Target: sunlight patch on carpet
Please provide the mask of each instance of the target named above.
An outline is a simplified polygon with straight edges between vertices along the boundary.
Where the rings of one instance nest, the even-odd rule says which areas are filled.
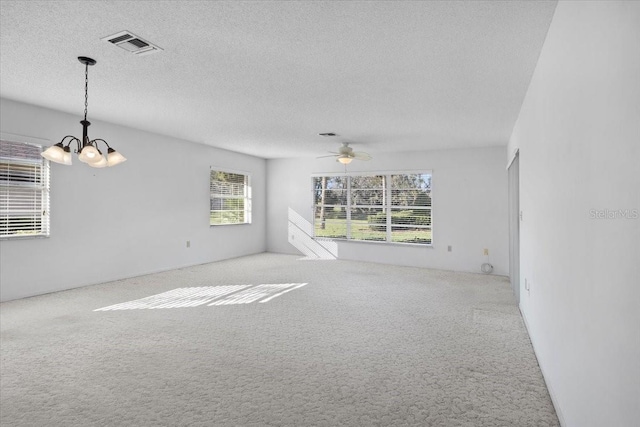
[[[141,309],[151,309],[195,307],[207,304],[210,306],[244,304],[255,302],[264,303],[291,291],[306,285],[308,283],[288,283],[286,284],[235,285],[178,288],[166,292],[144,298],[100,308],[93,311],[107,311]]]

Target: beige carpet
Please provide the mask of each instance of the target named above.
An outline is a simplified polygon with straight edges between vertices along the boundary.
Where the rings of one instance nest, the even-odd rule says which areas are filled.
[[[289,255],[263,254],[9,302],[1,304],[0,425],[5,426],[482,426],[558,426],[558,422],[506,278],[344,261],[300,261]]]

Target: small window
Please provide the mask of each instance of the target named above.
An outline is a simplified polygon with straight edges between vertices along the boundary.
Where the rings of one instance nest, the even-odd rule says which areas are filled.
[[[250,175],[242,173],[226,171],[212,167],[210,173],[210,225],[243,224],[251,223],[251,196]]]
[[[2,139],[0,143],[0,238],[4,239],[24,237],[49,236],[49,162],[41,157],[42,147],[38,145],[22,142],[15,142]]]
[[[313,178],[314,212],[314,231],[315,237],[364,241],[375,241],[393,243],[406,243],[428,245],[432,245],[431,184],[431,172],[421,172],[419,173],[318,176]]]

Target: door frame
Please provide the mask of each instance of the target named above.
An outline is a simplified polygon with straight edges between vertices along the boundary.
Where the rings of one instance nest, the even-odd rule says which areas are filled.
[[[520,222],[519,177],[519,149],[516,149],[507,165],[508,179],[509,228],[509,275],[512,288],[517,304],[520,305]]]

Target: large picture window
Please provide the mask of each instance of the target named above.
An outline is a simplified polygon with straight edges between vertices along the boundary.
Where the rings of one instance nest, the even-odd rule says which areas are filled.
[[[23,237],[44,236],[49,236],[49,166],[48,161],[41,157],[42,147],[38,145],[22,142],[16,142],[3,139],[0,142],[0,238],[6,239]]]
[[[251,195],[250,176],[244,173],[225,171],[212,167],[210,171],[210,225],[241,224],[251,223]]]
[[[415,173],[362,175],[337,175],[313,177],[314,217],[314,231],[315,237],[353,240],[432,245],[432,217],[431,172]]]

